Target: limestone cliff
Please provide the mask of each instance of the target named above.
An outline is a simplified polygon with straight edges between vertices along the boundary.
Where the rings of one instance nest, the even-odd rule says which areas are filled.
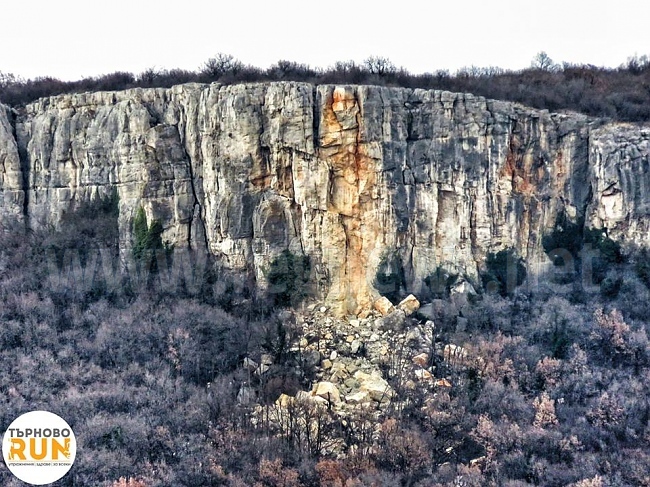
[[[15,137],[14,132],[14,113],[5,106],[0,105],[0,214],[2,218],[0,221],[11,220],[22,220],[25,200],[24,183],[22,178],[23,174]]]
[[[622,242],[645,245],[650,242],[650,127],[627,124],[611,124],[592,131],[589,158],[590,176],[594,197],[590,200],[587,215],[588,223],[597,228],[606,228],[612,237]]]
[[[290,82],[231,86],[190,84],[164,89],[145,89],[60,96],[38,101],[17,112],[0,108],[0,187],[3,218],[25,218],[30,225],[56,224],[64,210],[118,188],[121,248],[131,246],[131,224],[136,211],[142,205],[150,219],[158,218],[164,226],[164,238],[177,246],[206,248],[228,266],[251,273],[262,287],[269,262],[285,248],[311,256],[314,279],[321,292],[343,312],[355,313],[367,308],[376,294],[373,283],[379,261],[392,252],[402,261],[410,291],[417,291],[425,278],[441,264],[452,263],[475,277],[487,252],[513,246],[530,263],[541,261],[541,239],[561,213],[610,230],[617,238],[642,244],[649,240],[650,130],[639,126],[608,124],[575,114],[555,114],[466,94],[369,86],[321,86]]]

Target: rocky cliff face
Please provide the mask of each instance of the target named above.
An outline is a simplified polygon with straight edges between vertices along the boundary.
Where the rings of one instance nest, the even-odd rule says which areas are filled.
[[[592,186],[593,196],[590,200],[586,217],[591,226],[608,229],[610,236],[622,242],[640,245],[648,245],[650,238],[650,127],[627,124],[611,124],[592,131],[590,139],[589,166],[590,170],[589,179]]]
[[[139,206],[144,208],[149,219],[159,219],[164,227],[163,238],[178,247],[206,248],[230,267],[251,273],[263,287],[265,268],[285,248],[311,256],[315,286],[342,312],[357,313],[367,309],[376,295],[373,284],[380,260],[393,255],[402,262],[409,291],[417,291],[438,265],[453,265],[475,277],[487,253],[512,246],[531,264],[541,261],[541,237],[553,227],[560,213],[610,230],[618,239],[645,244],[649,236],[650,129],[626,125],[607,125],[576,114],[555,114],[465,94],[367,86],[318,86],[289,82],[230,86],[189,84],[166,89],[148,89],[61,96],[40,100],[17,113],[0,108],[0,186],[3,218],[26,218],[31,226],[58,222],[62,213],[80,202],[118,190],[121,247],[130,248],[132,220]]]
[[[22,220],[25,200],[23,173],[17,147],[17,143],[14,132],[14,113],[4,106],[0,104],[0,200],[1,204],[0,213],[1,217],[0,222],[7,220]]]

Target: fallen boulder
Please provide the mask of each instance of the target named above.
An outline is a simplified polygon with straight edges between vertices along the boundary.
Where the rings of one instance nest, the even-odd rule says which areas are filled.
[[[338,389],[334,383],[328,382],[318,382],[314,387],[312,393],[313,396],[319,397],[324,399],[331,403],[337,403],[341,402],[340,394]]]
[[[418,299],[413,295],[411,294],[405,298],[398,304],[397,308],[405,313],[406,316],[409,316],[416,312],[420,307],[420,303]]]
[[[367,391],[360,391],[355,393],[347,395],[345,398],[346,402],[354,404],[359,404],[366,403],[371,401],[371,397]]]
[[[360,386],[359,391],[363,392],[367,392],[370,397],[373,401],[380,402],[392,396],[393,392],[389,384],[381,376],[379,372],[374,372],[370,374],[361,371],[357,371],[354,375],[354,378],[359,382]]]
[[[400,309],[396,309],[388,315],[381,318],[377,320],[376,326],[381,329],[386,330],[401,330],[403,327],[406,320],[406,315],[404,311]]]
[[[415,371],[415,373],[416,377],[421,380],[431,380],[433,377],[431,373],[428,370],[424,369],[419,369]]]
[[[429,355],[426,353],[421,353],[417,355],[415,355],[412,359],[413,363],[422,367],[426,367],[428,365],[429,361]]]
[[[395,308],[394,306],[388,298],[382,296],[374,302],[374,308],[381,313],[382,316],[386,316],[392,312]]]

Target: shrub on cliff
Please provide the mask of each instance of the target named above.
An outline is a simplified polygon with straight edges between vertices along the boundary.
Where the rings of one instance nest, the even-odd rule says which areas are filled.
[[[337,62],[327,69],[313,68],[305,64],[282,60],[266,69],[244,64],[227,54],[218,54],[201,65],[197,71],[178,69],[148,69],[139,74],[117,72],[76,81],[62,81],[48,76],[31,79],[23,79],[10,73],[0,73],[0,101],[15,106],[23,105],[39,98],[67,93],[108,90],[120,90],[136,87],[169,87],[180,83],[218,81],[222,83],[261,82],[282,80],[311,82],[319,84],[372,84],[473,93],[487,98],[515,101],[535,108],[553,110],[567,109],[594,116],[629,121],[647,121],[650,117],[650,93],[645,87],[650,79],[647,56],[635,56],[618,68],[610,69],[588,65],[556,64],[540,52],[531,68],[519,71],[510,71],[495,67],[464,67],[454,73],[444,70],[421,74],[412,74],[402,68],[398,68],[387,58],[373,56],[360,63],[352,61]]]
[[[595,285],[601,283],[612,265],[624,263],[625,259],[619,244],[608,237],[605,230],[584,228],[582,222],[571,222],[564,217],[560,217],[553,231],[543,237],[542,242],[545,251],[556,267],[565,266],[571,272],[575,271],[579,272],[584,270],[586,262]],[[589,259],[588,263],[584,259]]]
[[[583,245],[583,233],[581,224],[572,222],[561,216],[556,224],[552,232],[543,236],[542,243],[544,250],[556,266],[562,266],[567,264],[563,255],[565,251],[569,253],[575,261],[578,257]]]
[[[231,55],[223,53],[217,53],[216,55],[210,58],[201,66],[200,71],[202,75],[211,80],[217,80],[228,74],[235,75],[241,71],[244,67],[242,62],[236,59]]]
[[[514,289],[518,286],[522,284],[526,277],[526,269],[523,259],[517,257],[514,249],[508,248],[495,253],[489,253],[486,260],[486,272],[481,276],[485,287],[488,292],[498,292],[504,297],[513,293]]]
[[[159,252],[164,251],[169,253],[172,249],[167,242],[163,243],[162,239],[163,227],[159,220],[155,220],[149,225],[143,208],[140,207],[133,222],[133,234],[134,242],[132,252],[136,261],[141,263],[148,271],[154,273],[158,271],[157,254]]]
[[[404,293],[406,282],[404,269],[399,254],[395,251],[391,252],[387,252],[381,259],[376,273],[374,285],[378,292],[383,296],[387,297],[393,302],[398,301]]]
[[[435,271],[424,279],[426,285],[431,297],[436,298],[444,298],[449,296],[451,286],[457,281],[459,275],[448,270],[442,266],[438,266]]]
[[[647,249],[643,248],[636,256],[635,269],[637,275],[642,281],[646,286],[650,288],[650,257],[649,253]]]
[[[293,254],[290,250],[286,249],[272,261],[266,275],[269,284],[268,293],[276,306],[287,307],[294,306],[303,300],[308,294],[308,286],[311,269],[311,264],[308,256]]]
[[[66,251],[77,251],[84,262],[90,249],[107,248],[117,252],[119,242],[118,219],[119,212],[118,207],[119,200],[116,190],[107,195],[88,201],[83,201],[62,214],[59,230],[51,234],[48,239],[48,247],[55,251],[61,259]]]

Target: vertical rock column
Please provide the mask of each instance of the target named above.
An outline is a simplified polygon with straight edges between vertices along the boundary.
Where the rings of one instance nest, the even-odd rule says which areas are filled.
[[[377,182],[377,160],[368,156],[366,142],[361,140],[362,113],[356,87],[340,86],[322,86],[318,88],[317,105],[319,116],[318,157],[326,163],[329,170],[327,210],[325,229],[327,243],[324,248],[323,260],[333,277],[328,299],[340,307],[339,311],[355,314],[370,307],[372,300],[372,289],[367,274],[370,255],[376,244],[378,227],[374,210],[375,200],[373,196]]]
[[[588,209],[587,222],[592,226],[606,229],[610,237],[628,245],[647,246],[650,242],[650,128],[631,124],[609,124],[592,131],[590,140],[589,157],[593,195]]]
[[[23,188],[23,178],[19,156],[12,123],[13,115],[8,108],[0,104],[0,217],[0,222],[15,220],[22,220],[25,195]]]

